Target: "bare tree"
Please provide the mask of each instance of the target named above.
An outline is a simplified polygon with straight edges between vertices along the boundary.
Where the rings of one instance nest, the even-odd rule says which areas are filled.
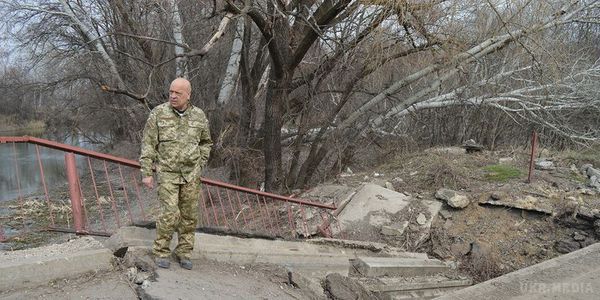
[[[580,142],[598,140],[597,104],[600,2],[596,0],[513,0],[509,1],[407,0],[390,1],[322,0],[261,1],[251,0],[200,1],[178,0],[142,2],[95,0],[86,1],[46,0],[29,2],[0,0],[6,27],[37,62],[64,66],[62,73],[49,80],[88,87],[90,83],[110,97],[92,96],[131,119],[142,120],[148,109],[164,101],[164,87],[173,76],[187,76],[197,88],[193,100],[207,110],[212,123],[217,163],[227,162],[238,167],[248,152],[260,158],[263,163],[251,168],[264,170],[265,189],[296,188],[310,184],[317,175],[329,174],[349,163],[360,145],[374,140],[373,136],[418,133],[414,122],[439,136],[449,126],[428,126],[428,113],[435,113],[446,123],[450,114],[477,111],[483,116],[494,116],[491,135],[498,136],[506,122],[526,122]],[[475,131],[464,129],[482,122],[466,118],[462,133],[453,134],[455,140],[466,138]],[[139,133],[140,124],[131,123],[118,125]]]

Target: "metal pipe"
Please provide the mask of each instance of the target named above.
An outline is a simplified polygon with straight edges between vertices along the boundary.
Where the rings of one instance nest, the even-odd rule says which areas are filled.
[[[75,232],[82,233],[86,231],[85,226],[83,214],[83,209],[78,178],[75,157],[73,153],[65,153],[65,159],[66,173],[69,187],[69,191],[73,216],[73,220]]]
[[[132,167],[140,168],[139,162],[132,160],[121,158],[119,157],[85,149],[80,147],[73,146],[60,143],[44,139],[27,136],[21,137],[0,137],[0,143],[14,142],[15,143],[31,143],[41,145],[46,147],[73,153],[103,160],[107,160],[113,162],[115,162]]]
[[[285,201],[289,201],[293,203],[302,204],[310,206],[328,209],[336,209],[335,203],[330,205],[298,199],[279,195],[248,188],[238,186],[209,179],[205,178],[202,178],[203,183],[221,187],[235,190],[249,193],[263,196],[278,200]]]

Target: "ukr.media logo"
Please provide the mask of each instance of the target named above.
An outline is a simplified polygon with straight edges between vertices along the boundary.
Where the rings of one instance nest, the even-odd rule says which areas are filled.
[[[593,287],[591,283],[520,283],[520,289],[522,293],[529,293],[544,294],[548,293],[559,294],[592,294],[594,291]]]

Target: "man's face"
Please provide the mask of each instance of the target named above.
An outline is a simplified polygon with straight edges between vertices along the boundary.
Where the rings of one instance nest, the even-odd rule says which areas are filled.
[[[171,83],[169,93],[169,102],[171,106],[178,110],[186,110],[190,97],[190,91],[189,84],[185,84],[188,82],[181,80],[176,80]]]

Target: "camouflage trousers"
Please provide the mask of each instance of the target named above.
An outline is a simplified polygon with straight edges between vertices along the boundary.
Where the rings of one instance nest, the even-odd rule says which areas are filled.
[[[157,235],[153,245],[153,254],[158,257],[167,257],[171,255],[170,246],[171,240],[174,232],[177,232],[178,240],[174,253],[177,257],[189,259],[194,245],[195,235],[195,231],[198,220],[198,209],[197,205],[200,194],[200,177],[194,180],[184,184],[161,182],[158,187],[158,197],[160,204],[160,214],[157,219],[156,223]]]

